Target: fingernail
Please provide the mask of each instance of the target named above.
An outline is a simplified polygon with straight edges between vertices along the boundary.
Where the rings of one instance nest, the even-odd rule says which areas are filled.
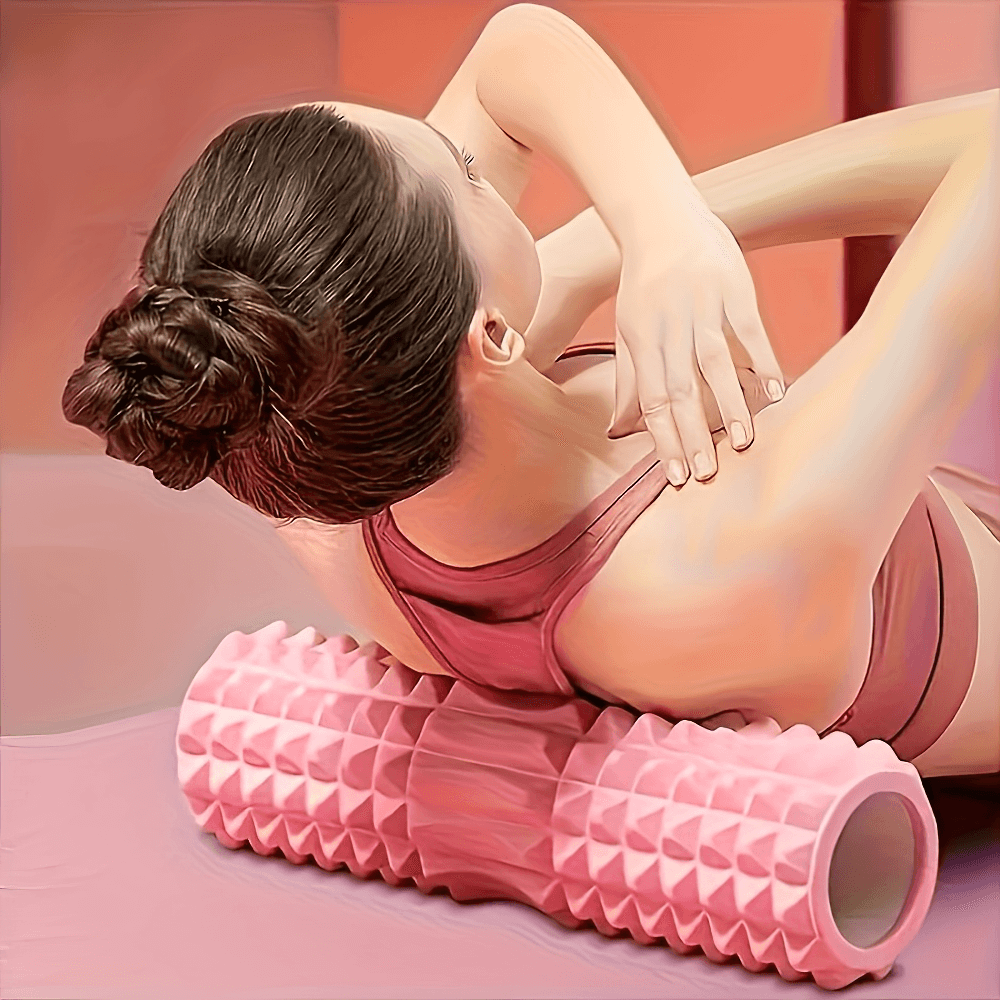
[[[697,452],[694,457],[693,461],[696,477],[707,477],[711,475],[713,471],[711,463],[707,456],[704,452]]]
[[[780,383],[776,380],[772,379],[767,383],[767,392],[770,398],[774,401],[780,400],[783,396],[783,390]]]
[[[730,429],[730,439],[733,446],[737,448],[741,448],[746,445],[748,440],[746,431],[741,423],[737,422],[732,422]]]
[[[667,475],[670,482],[675,486],[681,486],[685,482],[686,476],[684,466],[680,461],[675,459],[669,462]]]

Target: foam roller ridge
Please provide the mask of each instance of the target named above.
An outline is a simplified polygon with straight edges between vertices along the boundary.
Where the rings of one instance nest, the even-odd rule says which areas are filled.
[[[604,935],[627,933],[644,944],[662,940],[681,954],[698,948],[718,963],[734,956],[752,972],[772,966],[788,981],[811,976],[818,985],[835,990],[868,973],[880,979],[919,928],[930,902],[937,865],[936,827],[918,773],[880,740],[859,747],[843,732],[821,738],[805,725],[782,731],[769,719],[736,732],[598,706],[579,698],[497,691],[407,669],[375,642],[362,646],[343,635],[318,644],[312,628],[290,637],[281,621],[252,635],[230,634],[193,679],[180,713],[177,740],[179,779],[197,823],[230,849],[243,846],[332,870],[344,866],[362,878],[377,873],[393,885],[409,879],[425,892],[444,885],[455,899],[519,899],[573,928],[589,921]]]

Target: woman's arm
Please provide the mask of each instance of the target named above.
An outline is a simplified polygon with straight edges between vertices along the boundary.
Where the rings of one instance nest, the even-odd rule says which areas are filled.
[[[426,120],[475,153],[478,170],[513,207],[527,181],[531,151],[541,150],[575,178],[588,195],[619,246],[644,242],[658,212],[667,214],[699,197],[694,185],[662,130],[617,66],[589,36],[569,18],[552,8],[521,2],[502,9],[491,18]]]
[[[715,450],[698,384],[699,370],[711,390],[737,447],[746,447],[752,439],[752,422],[723,326],[724,316],[775,400],[782,395],[783,376],[761,320],[749,272],[735,237],[707,207],[660,127],[617,66],[581,28],[555,9],[520,3],[502,10],[489,20],[463,66],[466,126],[484,131],[491,151],[506,137],[508,157],[494,152],[483,176],[492,183],[498,165],[518,158],[520,149],[541,150],[573,176],[588,195],[623,253],[616,305],[616,327],[634,364],[634,378],[616,363],[616,402],[609,433],[626,433],[634,411],[643,417],[671,482],[680,486],[690,475],[707,480],[715,473]],[[461,94],[453,90],[431,113],[436,128],[447,107],[457,122],[463,118]],[[473,106],[471,84],[482,113]]]
[[[718,480],[663,493],[657,500],[659,516],[645,516],[632,527],[642,559],[591,583],[579,607],[564,619],[559,647],[584,687],[591,685],[643,710],[659,708],[693,718],[744,705],[790,723],[828,724],[856,692],[857,676],[847,675],[845,663],[863,664],[869,639],[858,626],[870,609],[870,590],[886,551],[997,351],[996,334],[1000,304],[1000,170],[996,134],[1000,103],[995,96],[992,120],[950,168],[890,264],[860,321],[774,404],[757,416],[759,436],[752,450],[740,455],[720,444]]]
[[[644,242],[663,216],[698,198],[695,187],[665,134],[621,71],[601,48],[571,19],[551,8],[522,2],[503,9],[488,22],[478,42],[483,48],[475,69],[475,92],[482,107],[502,131],[523,147],[544,152],[577,180],[621,248]]]
[[[703,172],[693,179],[711,210],[729,227],[745,251],[786,243],[862,235],[895,234],[907,231],[953,162],[982,129],[996,90],[911,106],[830,127]],[[592,207],[536,243],[543,274],[542,295],[526,339],[526,357],[542,372],[556,360],[594,309],[615,294],[622,262],[618,245],[596,211]]]
[[[939,460],[961,417],[997,355],[997,326],[1000,319],[1000,164],[997,137],[1000,97],[993,91],[980,133],[952,164],[889,265],[859,322],[790,388],[783,402],[764,411],[758,418],[761,435],[752,460],[752,474],[766,522],[792,546],[820,536],[848,543],[856,554],[862,576],[873,580],[886,550],[931,467]]]
[[[694,181],[714,211],[730,227],[745,250],[790,243],[864,235],[889,235],[907,233],[954,161],[983,130],[998,91],[987,91],[898,109],[840,124],[698,174]]]
[[[539,372],[546,373],[573,340],[585,320],[603,303],[616,294],[621,271],[621,253],[613,237],[592,206],[535,243],[542,278],[539,299],[529,327],[525,333],[525,357]]]

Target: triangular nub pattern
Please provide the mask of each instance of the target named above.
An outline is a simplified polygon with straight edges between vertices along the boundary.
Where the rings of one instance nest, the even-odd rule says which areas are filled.
[[[857,747],[839,738],[829,750],[811,733],[781,734],[777,726],[756,725],[745,740],[731,730],[710,731],[690,724],[672,727],[663,721],[637,723],[626,737],[603,753],[591,732],[574,750],[556,796],[553,818],[555,868],[565,881],[569,907],[576,917],[628,930],[639,940],[662,938],[680,952],[697,946],[717,962],[735,954],[748,969],[759,971],[772,964],[791,982],[812,973],[820,983],[837,989],[871,970],[846,968],[818,937],[811,899],[813,861],[818,850],[817,833],[842,794],[859,776]],[[886,762],[882,750],[868,759]],[[645,761],[632,756],[642,750]]]
[[[662,939],[680,953],[699,947],[715,962],[733,955],[755,972],[771,964],[789,981],[811,974],[822,987],[840,988],[867,972],[881,978],[889,968],[847,969],[817,934],[812,891],[819,838],[837,835],[822,825],[846,789],[873,771],[909,772],[879,740],[858,748],[843,733],[820,739],[809,728],[754,724],[745,733],[634,715],[618,706],[600,711],[577,698],[519,701],[517,696],[408,670],[374,642],[362,647],[347,636],[319,639],[311,628],[292,636],[280,621],[254,635],[229,635],[193,680],[180,714],[177,741],[179,779],[197,823],[231,848],[248,843],[261,855],[279,851],[296,864],[311,858],[329,871],[343,865],[362,877],[378,869],[392,885],[410,878],[424,892],[442,884],[458,898],[476,898],[484,885],[492,896],[507,880],[509,897],[532,903],[569,927],[588,920],[605,935],[626,931],[642,943]],[[424,874],[418,838],[427,825],[429,787],[410,780],[415,755],[424,762],[440,728],[423,736],[436,712],[446,712],[453,737],[467,718],[470,732],[479,734],[474,754],[436,746],[431,756],[453,755],[454,772],[469,782],[469,841],[461,841],[461,810],[448,805],[457,869],[435,860],[433,877]],[[524,735],[503,750],[502,765],[525,782],[543,775],[556,790],[548,808],[515,794],[516,804],[488,802],[496,787],[482,778],[495,761],[482,734],[490,719]],[[514,865],[475,853],[498,837],[509,837]],[[418,808],[422,819],[410,830],[411,809]]]
[[[405,792],[412,747],[434,705],[440,702],[452,682],[446,677],[421,685],[422,676],[400,665],[388,666],[375,660],[386,652],[374,643],[360,649],[349,636],[335,637],[318,646],[312,628],[290,637],[281,622],[252,635],[233,634],[227,637],[194,679],[181,709],[177,741],[179,777],[197,823],[231,848],[248,843],[262,855],[280,851],[297,864],[311,857],[326,870],[345,865],[361,876],[379,869],[394,885],[407,878],[423,879],[418,855],[408,838]]]

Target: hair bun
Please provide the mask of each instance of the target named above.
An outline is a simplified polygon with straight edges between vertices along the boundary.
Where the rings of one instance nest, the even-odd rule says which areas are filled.
[[[265,291],[249,278],[222,271],[197,272],[178,286],[159,284],[133,289],[118,308],[110,313],[87,345],[84,364],[71,377],[62,398],[66,418],[106,436],[108,455],[150,468],[161,484],[184,490],[205,478],[228,451],[248,445],[261,431],[271,414],[269,399],[289,341],[288,327],[296,322],[280,312]]]

